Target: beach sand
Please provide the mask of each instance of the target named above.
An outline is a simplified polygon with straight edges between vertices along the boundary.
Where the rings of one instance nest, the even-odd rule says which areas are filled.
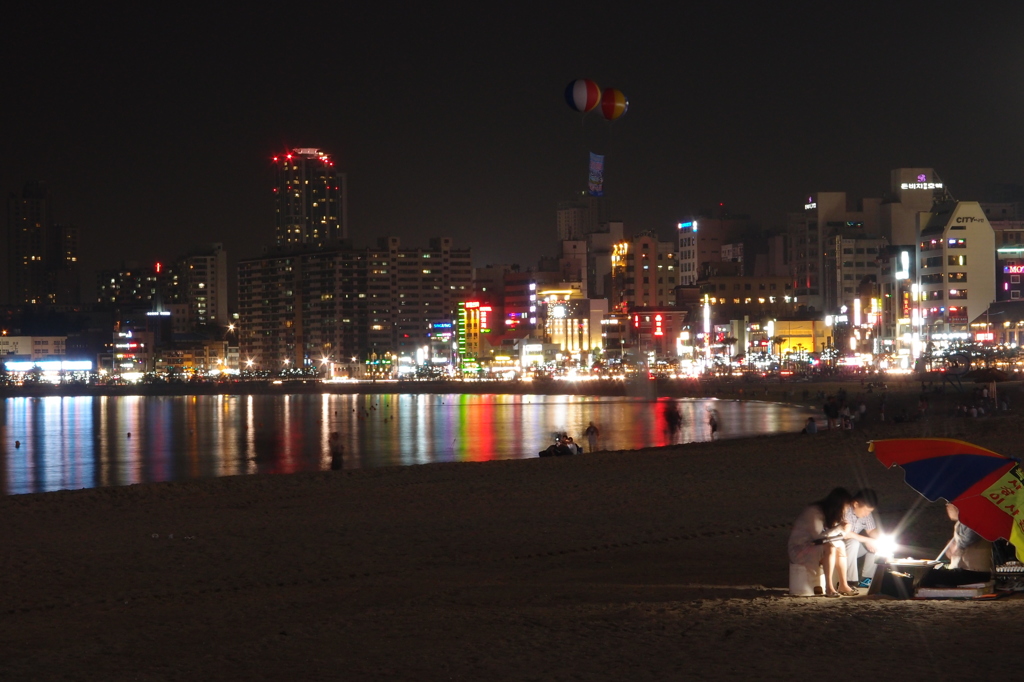
[[[559,458],[450,464],[281,476],[268,475],[0,497],[0,680],[574,680],[793,679],[833,674],[938,680],[1011,678],[1024,601],[903,601],[870,597],[834,599],[789,597],[786,545],[790,524],[804,506],[836,486],[876,488],[884,524],[906,523],[903,554],[934,559],[951,533],[943,506],[926,502],[903,483],[902,470],[885,470],[867,450],[868,438],[954,436],[1018,457],[1024,450],[1019,418],[953,419],[935,417],[911,424],[867,426],[857,431],[781,436]]]

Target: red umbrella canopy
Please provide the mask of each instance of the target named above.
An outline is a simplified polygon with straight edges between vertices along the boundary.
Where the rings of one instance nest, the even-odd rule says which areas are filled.
[[[958,508],[961,522],[990,541],[1002,538],[1009,540],[1018,550],[1024,552],[1024,475],[1019,460],[956,439],[892,439],[871,442],[870,447],[880,462],[888,468],[897,465],[904,469],[906,483],[930,501],[942,498]]]

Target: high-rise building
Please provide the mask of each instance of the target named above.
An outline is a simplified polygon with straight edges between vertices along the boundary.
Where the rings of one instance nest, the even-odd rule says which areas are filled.
[[[128,306],[151,309],[153,304],[169,299],[168,292],[174,289],[173,275],[159,263],[145,266],[138,263],[129,261],[123,263],[119,269],[104,270],[97,273],[97,302],[117,306]]]
[[[296,148],[273,157],[275,172],[274,192],[276,217],[276,245],[284,247],[299,245],[326,246],[347,238],[347,176],[336,169],[334,162],[329,154],[316,148]]]
[[[556,212],[558,240],[562,241],[583,239],[589,234],[599,231],[601,224],[605,222],[605,201],[603,197],[595,197],[587,194],[583,194],[575,199],[558,203]]]
[[[78,254],[78,227],[56,224],[52,221],[52,203],[45,185],[37,182],[26,183],[20,194],[13,194],[8,201],[8,224],[6,261],[7,273],[7,301],[16,304],[74,304],[79,302],[80,292]]]
[[[221,243],[215,243],[201,248],[197,248],[178,260],[176,268],[182,291],[181,301],[189,306],[189,318],[194,327],[199,328],[209,325],[225,326],[228,322],[227,255]]]
[[[881,204],[881,222],[880,233],[893,245],[910,245],[916,243],[919,229],[917,218],[918,214],[931,211],[935,201],[944,199],[947,193],[944,183],[932,168],[919,167],[893,169],[890,173],[890,187]]]
[[[411,357],[431,343],[433,330],[446,323],[450,330],[457,304],[473,293],[470,249],[454,249],[450,238],[432,239],[428,249],[401,248],[398,237],[382,238],[376,247],[361,250],[341,243],[334,249],[296,247],[276,250],[261,257],[241,261],[238,266],[239,298],[240,361],[244,368],[249,363],[267,369],[346,362],[355,357],[363,359],[388,353]]]
[[[621,300],[611,300],[610,304],[615,309],[621,309],[624,304],[630,310],[639,307],[661,307],[675,305],[676,288],[679,284],[678,257],[677,245],[672,242],[661,241],[653,231],[646,231],[634,235],[632,241],[627,243],[623,253],[625,268],[624,288],[616,294],[621,295]]]
[[[929,341],[944,340],[944,334],[968,334],[970,323],[996,299],[996,277],[994,264],[995,234],[979,203],[950,201],[936,204],[931,212],[920,215],[921,230],[919,234],[917,283],[920,293],[920,314],[918,318],[924,335]]]
[[[788,227],[791,275],[793,279],[793,292],[800,305],[806,305],[810,309],[832,311],[840,306],[840,297],[831,263],[838,261],[843,254],[835,254],[837,236],[847,240],[878,239],[881,231],[881,199],[864,199],[851,205],[845,192],[819,192],[808,197],[802,213],[790,213]]]
[[[623,241],[624,227],[622,221],[612,221],[602,224],[599,230],[587,235],[587,296],[593,298],[608,298],[611,281],[612,255],[615,245]]]

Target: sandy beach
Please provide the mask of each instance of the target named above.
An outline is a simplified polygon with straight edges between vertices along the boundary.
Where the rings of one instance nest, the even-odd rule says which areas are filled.
[[[934,416],[911,424],[868,424],[856,431],[769,437],[559,458],[450,464],[281,476],[257,476],[0,497],[0,680],[575,680],[786,679],[849,674],[936,680],[1004,678],[1014,670],[1013,650],[1024,601],[906,601],[869,597],[834,599],[789,597],[786,543],[790,525],[802,508],[835,486],[876,488],[885,525],[903,524],[904,555],[934,559],[952,530],[941,505],[928,503],[904,484],[901,470],[886,471],[867,450],[868,439],[923,436],[959,438],[1021,457],[1020,419],[1014,416],[972,420]]]

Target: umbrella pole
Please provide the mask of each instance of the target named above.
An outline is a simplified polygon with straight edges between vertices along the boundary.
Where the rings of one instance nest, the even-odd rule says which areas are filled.
[[[954,539],[950,539],[946,544],[943,549],[936,558],[935,561],[940,561],[941,559],[946,553],[950,546],[954,541]]]

